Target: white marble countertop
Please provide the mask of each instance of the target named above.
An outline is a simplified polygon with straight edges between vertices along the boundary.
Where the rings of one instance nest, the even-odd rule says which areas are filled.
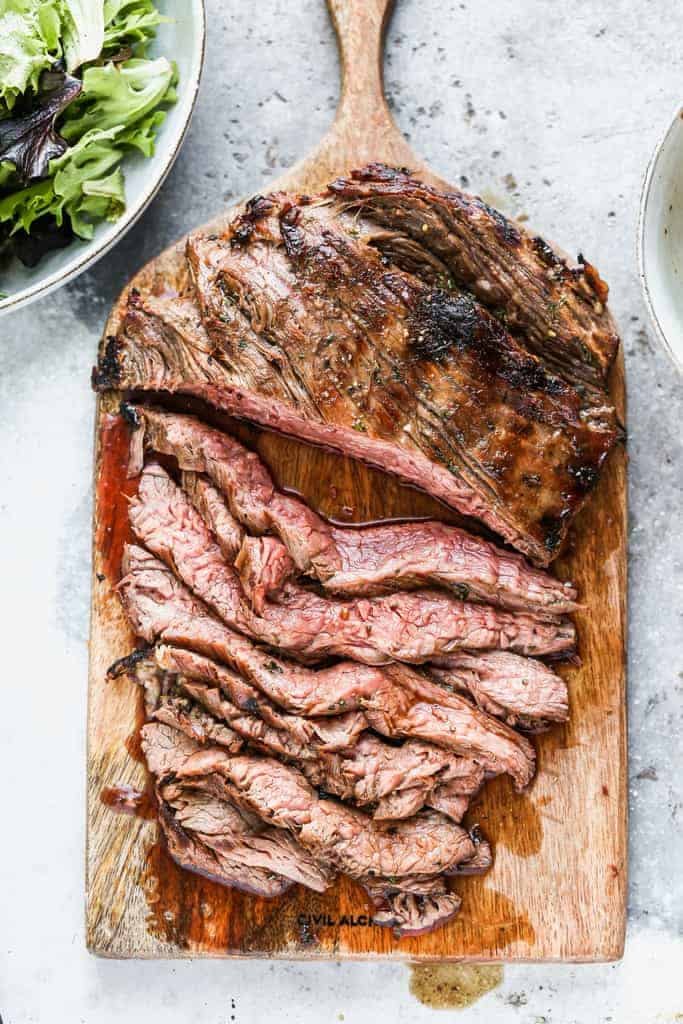
[[[419,1022],[435,1018],[549,1024],[639,1023],[683,1021],[683,786],[679,775],[683,720],[681,380],[656,345],[645,315],[636,273],[635,232],[641,179],[654,144],[683,95],[680,5],[674,0],[580,0],[570,5],[538,0],[463,2],[402,0],[389,30],[386,63],[387,88],[398,122],[436,171],[519,215],[571,251],[581,248],[611,284],[611,305],[623,329],[629,385],[630,516],[630,888],[628,949],[621,965],[506,967],[500,984],[467,1010],[434,1011],[409,992],[410,969],[404,965],[98,961],[85,953],[83,933],[84,755],[91,493],[91,442],[94,404],[88,378],[105,312],[125,280],[148,256],[237,196],[257,188],[313,146],[333,115],[337,93],[337,56],[323,0],[263,0],[259,4],[209,0],[209,41],[206,71],[197,113],[177,165],[150,210],[114,252],[69,287],[0,322],[0,567],[5,670],[0,742],[4,784],[0,869],[0,1015],[5,1024],[113,1024],[125,1019],[153,1024],[249,1024],[263,1020],[372,1022],[380,1012],[391,1020]]]

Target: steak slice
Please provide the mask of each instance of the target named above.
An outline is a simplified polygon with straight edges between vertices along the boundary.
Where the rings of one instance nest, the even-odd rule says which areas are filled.
[[[144,447],[175,457],[180,466],[202,466],[222,491],[231,511],[221,501],[221,497],[202,476],[204,492],[211,495],[211,504],[194,502],[230,562],[234,560],[221,541],[223,519],[231,523],[231,540],[236,527],[233,514],[252,532],[275,531],[284,543],[293,564],[288,564],[286,553],[279,550],[272,539],[246,537],[237,563],[247,593],[258,592],[258,599],[280,590],[286,578],[296,571],[315,577],[331,592],[346,595],[382,593],[396,589],[435,583],[450,588],[459,596],[518,610],[560,613],[575,609],[576,590],[571,586],[529,566],[524,559],[462,530],[436,521],[357,527],[334,527],[312,511],[301,500],[277,491],[266,467],[234,438],[206,426],[195,418],[137,406],[126,406],[127,414],[137,426],[132,448],[131,473],[141,472]],[[185,471],[182,483],[191,478],[195,475]]]
[[[461,822],[467,811],[470,801],[470,797],[457,791],[453,783],[444,783],[432,789],[429,799],[429,805],[432,809],[441,813],[457,822]]]
[[[143,726],[140,733],[143,752],[150,772],[159,779],[177,774],[188,759],[192,757],[200,748],[197,741],[175,728],[166,724],[158,723],[150,723]]]
[[[411,177],[408,172],[374,163],[330,184],[330,191],[348,204],[348,208],[385,225],[400,236],[411,238],[425,252],[434,256],[445,277],[467,286],[482,302],[505,313],[505,321],[514,331],[520,331],[540,358],[568,380],[603,386],[620,342],[614,324],[605,306],[608,290],[593,267],[582,259],[574,269],[540,237],[534,237],[477,198],[458,191],[444,192]],[[390,245],[394,261],[400,260],[400,246]]]
[[[386,826],[369,818],[361,812],[334,801],[321,799],[299,771],[272,759],[230,755],[219,747],[212,750],[200,750],[184,763],[178,778],[184,779],[216,773],[222,776],[237,793],[242,804],[278,827],[287,829],[316,857],[331,863],[355,879],[362,879],[368,876],[432,876],[474,857],[475,849],[467,831],[432,812]]]
[[[159,794],[165,805],[173,814],[174,822],[216,855],[224,866],[227,860],[234,866],[233,871],[238,877],[242,870],[260,871],[304,885],[318,892],[324,892],[334,879],[335,872],[314,859],[291,835],[280,829],[264,826],[259,819],[247,814],[234,805],[175,783],[167,783],[159,786]]]
[[[182,868],[229,887],[233,887],[252,894],[270,898],[281,896],[292,886],[293,881],[262,868],[247,866],[233,856],[215,852],[196,836],[178,824],[172,809],[162,801],[159,806],[159,821],[170,857]]]
[[[573,625],[567,620],[509,613],[492,607],[463,602],[438,591],[400,592],[386,597],[340,601],[324,598],[293,584],[288,584],[278,604],[267,602],[260,617],[247,606],[236,571],[225,560],[201,517],[163,468],[154,462],[143,469],[136,498],[130,503],[129,516],[133,532],[142,543],[177,572],[182,580],[230,626],[263,642],[309,660],[335,655],[379,665],[391,659],[420,663],[459,648],[510,649],[526,654],[560,655],[574,648],[575,636]]]
[[[464,651],[449,656],[430,667],[431,675],[440,682],[458,691],[469,693],[483,710],[502,719],[512,726],[517,726],[528,731],[538,731],[548,727],[551,723],[567,721],[569,715],[567,687],[563,679],[542,662],[501,651],[471,653]]]
[[[525,738],[472,705],[465,697],[450,693],[404,665],[379,670],[349,662],[314,670],[271,655],[217,621],[162,563],[141,548],[128,545],[124,551],[123,573],[118,590],[127,615],[138,635],[151,644],[160,641],[163,645],[157,656],[162,667],[219,685],[211,657],[230,665],[285,710],[303,714],[330,714],[362,708],[373,729],[388,737],[422,739],[477,761],[485,771],[493,773],[509,772],[521,789],[533,778],[535,759],[533,748]],[[198,664],[193,658],[192,651],[208,656]],[[169,650],[169,644],[189,651]]]
[[[321,520],[321,533],[325,527],[332,543],[321,554],[316,550],[299,571],[315,576],[328,592],[341,596],[371,596],[436,584],[451,590],[458,598],[482,602],[512,610],[561,615],[576,609],[576,591],[570,583],[562,583],[547,574],[531,568],[521,556],[506,552],[457,528],[434,521],[342,528],[330,527]],[[256,611],[262,610],[266,599],[277,600],[287,581],[297,574],[297,567],[285,546],[293,532],[298,554],[303,552],[307,523],[294,515],[286,524],[282,516],[276,527],[285,539],[284,543],[272,537],[245,537],[235,562],[243,587]]]
[[[253,611],[258,615],[264,615],[266,610],[266,600],[275,596],[283,590],[284,584],[296,574],[296,567],[283,543],[274,537],[254,537],[246,536],[234,561],[244,592],[249,600]]]
[[[185,470],[181,475],[182,488],[213,534],[226,560],[232,562],[236,559],[243,543],[244,534],[240,525],[230,512],[220,493],[204,475]]]
[[[380,887],[374,891],[373,900],[376,908],[372,923],[391,928],[397,937],[426,934],[444,925],[458,914],[462,901],[458,895],[445,889],[441,892],[424,895],[402,892],[388,892]]]
[[[235,753],[243,750],[246,745],[242,736],[189,701],[180,697],[162,697],[160,704],[150,717],[152,721],[164,724],[179,731],[202,746],[217,744]]]

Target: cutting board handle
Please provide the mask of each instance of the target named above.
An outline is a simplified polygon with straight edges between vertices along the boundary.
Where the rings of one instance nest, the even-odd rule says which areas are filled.
[[[352,126],[365,133],[389,128],[393,133],[397,131],[385,100],[383,84],[383,45],[385,32],[394,4],[394,0],[326,0],[338,39],[341,65],[341,93],[336,121],[337,125]]]

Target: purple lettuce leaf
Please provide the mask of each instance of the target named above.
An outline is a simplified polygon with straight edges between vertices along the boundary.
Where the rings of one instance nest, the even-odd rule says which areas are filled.
[[[34,107],[26,115],[0,120],[0,160],[13,163],[23,185],[47,175],[50,160],[62,155],[68,147],[68,143],[55,130],[55,119],[82,90],[82,82],[57,67],[42,72],[39,90]]]

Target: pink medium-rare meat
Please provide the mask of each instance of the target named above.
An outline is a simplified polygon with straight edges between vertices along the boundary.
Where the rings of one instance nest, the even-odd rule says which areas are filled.
[[[234,805],[181,785],[171,782],[159,786],[159,795],[173,815],[176,825],[193,835],[205,847],[213,851],[224,866],[227,859],[232,863],[235,877],[239,878],[242,871],[264,871],[303,885],[317,892],[324,892],[333,880],[335,872],[314,859],[293,837],[283,830],[263,825],[259,819],[247,814]]]
[[[239,795],[241,803],[272,824],[289,830],[305,848],[356,879],[371,876],[435,875],[473,856],[475,849],[466,830],[432,812],[386,826],[369,818],[361,812],[333,801],[321,799],[299,771],[272,759],[230,755],[222,749],[211,750],[200,750],[184,764],[178,777],[184,779],[215,773],[223,776]]]
[[[202,474],[186,471],[181,474],[181,486],[213,534],[226,560],[233,562],[239,554],[244,538],[244,532],[241,526],[232,515],[220,493],[213,485],[209,479]]]
[[[266,898],[273,898],[283,895],[293,884],[292,880],[276,874],[270,869],[246,867],[242,862],[240,850],[237,857],[218,853],[202,843],[198,837],[178,824],[172,809],[161,800],[159,806],[159,821],[170,856],[183,869],[200,875],[220,884]]]
[[[276,538],[267,536],[259,537],[246,536],[234,561],[244,592],[248,599],[254,612],[258,615],[263,615],[266,608],[266,600],[281,592],[286,582],[296,575],[296,568],[284,544]]]
[[[443,782],[452,781],[454,791],[467,795],[476,792],[484,776],[473,770],[472,759],[490,773],[510,772],[521,787],[534,775],[534,749],[528,741],[457,694],[450,693],[407,667],[396,666],[378,671],[373,686],[366,679],[364,688],[353,695],[349,690],[345,704],[363,709],[368,725],[383,735],[395,738],[413,737],[433,742],[461,756],[451,761]],[[288,663],[281,660],[271,664],[276,671],[260,674],[254,684],[277,703],[291,708],[293,702],[301,712],[305,707],[304,690],[309,689],[311,703],[315,701],[318,679],[325,685],[334,685],[334,677],[326,670],[297,669],[291,674]],[[223,676],[222,667],[215,662],[192,651],[164,646],[156,649],[157,662],[165,669],[219,685]],[[295,688],[299,691],[294,699],[290,695]]]
[[[227,624],[259,640],[308,660],[335,655],[381,665],[391,659],[421,663],[457,649],[511,649],[521,653],[555,655],[574,649],[574,628],[568,620],[509,613],[492,607],[464,602],[438,591],[400,592],[384,597],[340,601],[324,598],[290,583],[277,604],[267,602],[260,617],[248,607],[236,571],[226,561],[202,519],[182,491],[159,464],[153,463],[142,470],[137,497],[130,503],[129,516],[133,531],[141,542],[177,572],[184,583],[217,612]]]
[[[567,686],[562,678],[542,662],[502,651],[476,652],[462,651],[444,658],[430,667],[431,674],[440,682],[460,691],[469,693],[481,708],[513,725],[532,731],[547,728],[551,723],[567,721],[569,713]]]
[[[201,749],[200,745],[169,726],[153,722],[141,728],[142,747],[150,770],[157,780],[157,794],[162,802],[160,806],[160,820],[171,854],[182,866],[226,884],[265,896],[280,895],[293,882],[298,882],[323,892],[334,878],[334,872],[314,861],[308,852],[281,830],[264,826],[261,821],[224,802],[212,801],[210,806],[171,781],[178,773],[189,757]]]
[[[239,688],[228,683],[230,699],[226,699],[222,691],[208,684],[179,677],[179,686],[185,693],[219,720],[223,720],[249,743],[269,754],[281,756],[298,766],[310,783],[319,789],[360,806],[379,805],[375,818],[400,818],[409,816],[426,805],[431,807],[431,793],[439,784],[439,778],[448,776],[448,755],[437,747],[417,741],[409,741],[396,748],[367,732],[343,750],[334,752],[317,745],[306,746],[309,721],[271,709],[266,712],[267,718],[260,718],[256,711],[265,699],[245,683]],[[461,795],[460,800],[449,808],[462,818],[468,799]],[[401,796],[407,793],[412,794],[407,803],[401,806]],[[240,688],[249,705],[240,701]],[[439,810],[446,810],[442,802]]]
[[[522,557],[503,550],[460,529],[434,521],[364,527],[334,527],[312,511],[300,499],[277,491],[267,470],[257,456],[228,435],[210,428],[195,418],[139,406],[126,406],[127,414],[137,426],[132,442],[131,473],[141,472],[144,448],[175,457],[181,467],[202,467],[222,493],[230,508],[223,511],[222,517],[233,515],[253,533],[275,532],[283,542],[298,572],[316,577],[328,591],[345,595],[381,593],[405,587],[438,584],[452,589],[456,594],[507,608],[557,614],[575,609],[576,590],[571,585],[533,568]],[[264,581],[264,592],[279,590],[287,575],[285,554],[281,551],[274,578]],[[221,542],[213,523],[220,515],[220,497],[213,493],[214,513],[203,518]],[[254,553],[246,552],[241,556],[245,565],[254,562]],[[268,548],[272,559],[276,559],[271,541]],[[247,570],[244,575],[257,578],[257,574]],[[256,543],[250,538],[244,539],[247,546]]]
[[[161,667],[217,684],[218,680],[209,660],[215,658],[233,667],[284,709],[303,714],[331,714],[362,708],[371,727],[387,737],[422,739],[476,760],[486,772],[511,774],[520,788],[528,784],[534,773],[535,755],[528,741],[457,694],[451,694],[404,665],[381,669],[346,662],[315,670],[298,665],[264,651],[218,622],[160,561],[140,547],[128,546],[124,551],[123,576],[118,591],[133,629],[149,643],[162,643],[157,655]],[[207,656],[199,669],[189,656],[194,651]]]
[[[522,556],[506,552],[457,528],[434,521],[395,523],[357,528],[338,528],[325,525],[333,542],[334,558],[340,569],[330,568],[329,547],[323,557],[314,557],[299,570],[284,542],[272,537],[245,537],[235,561],[244,589],[256,610],[263,608],[266,599],[276,600],[283,591],[287,581],[302,571],[315,576],[328,592],[341,596],[375,596],[399,590],[439,584],[462,599],[486,603],[512,610],[555,615],[575,610],[576,590],[568,583],[562,583],[545,573],[531,568]],[[302,551],[301,534],[296,534],[296,516],[285,531],[281,517],[280,530],[286,538],[290,529],[297,538],[298,551]]]
[[[281,687],[273,687],[261,674],[262,686],[251,687],[223,665],[192,650],[161,645],[155,648],[153,653],[160,671],[184,680],[186,689],[193,678],[211,690],[225,693],[234,704],[252,714],[260,714],[273,726],[293,732],[298,742],[311,744],[309,758],[317,756],[317,750],[342,752],[346,759],[346,769],[361,781],[368,773],[366,762],[370,756],[375,761],[371,774],[383,774],[392,785],[380,787],[376,792],[389,793],[408,772],[411,786],[419,778],[437,778],[438,784],[447,783],[459,794],[472,795],[481,787],[484,776],[481,766],[466,756],[454,756],[430,745],[411,740],[398,747],[379,744],[374,737],[363,737],[364,743],[362,750],[353,716],[361,714],[362,721],[367,726],[364,715],[357,711],[348,711],[330,718],[311,718],[278,710],[266,695],[269,691],[281,699],[275,703],[291,703],[283,691],[287,691],[296,667],[283,661],[269,663],[267,680],[282,677]],[[313,688],[324,670],[306,670],[309,674],[309,689]],[[328,731],[336,739],[339,732],[346,740],[346,744],[329,742]],[[353,721],[354,733],[350,733],[349,727],[335,723]],[[382,681],[379,677],[374,692],[379,694]],[[436,687],[431,691],[434,696],[442,695]],[[294,687],[302,688],[302,681],[294,681]],[[371,700],[368,689],[364,700]],[[358,702],[364,703],[362,695]]]

